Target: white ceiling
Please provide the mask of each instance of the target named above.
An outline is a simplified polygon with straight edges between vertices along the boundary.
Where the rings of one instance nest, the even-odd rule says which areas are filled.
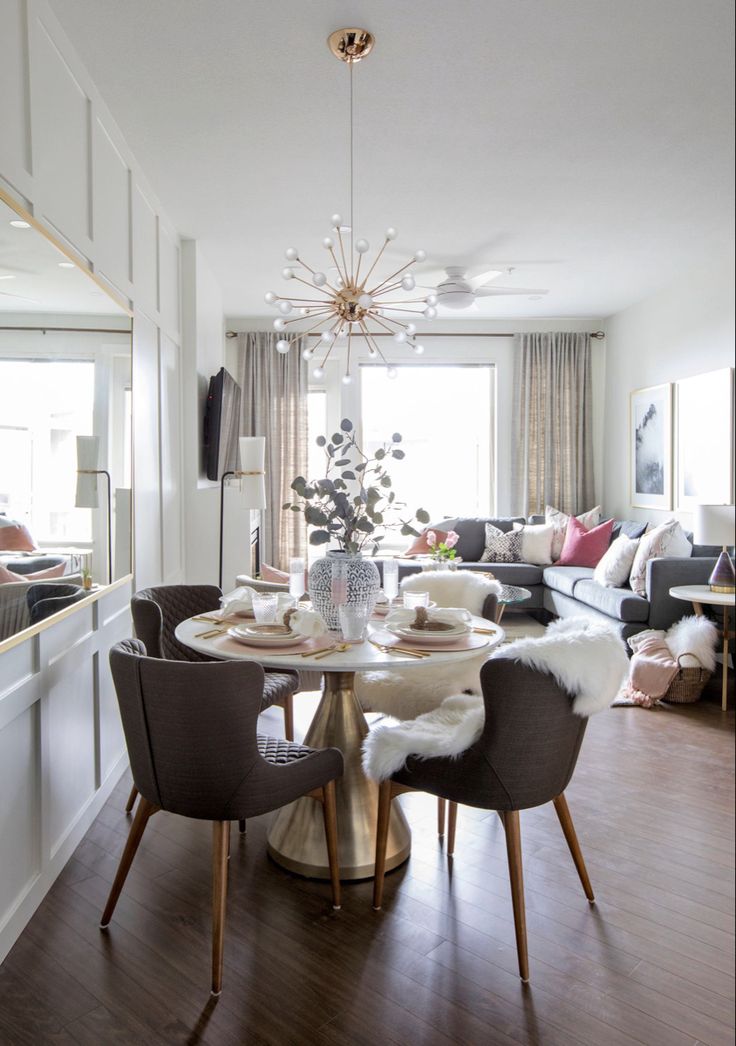
[[[400,249],[426,248],[432,262],[517,266],[507,284],[551,289],[545,300],[489,298],[465,316],[606,316],[652,293],[686,270],[730,247],[733,224],[733,5],[731,0],[407,0],[282,0],[270,4],[251,0],[49,0],[180,233],[198,240],[222,287],[228,315],[263,314],[263,292],[279,288],[284,247],[293,245],[319,265],[331,213],[347,211],[347,69],[329,54],[324,40],[333,29],[350,24],[368,27],[377,37],[374,53],[355,70],[357,118],[356,232],[376,244],[388,224],[398,227]]]

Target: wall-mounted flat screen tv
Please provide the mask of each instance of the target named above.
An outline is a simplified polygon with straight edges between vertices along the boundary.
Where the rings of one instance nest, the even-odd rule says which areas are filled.
[[[210,379],[206,405],[204,424],[204,442],[206,473],[208,480],[219,481],[225,471],[235,470],[237,461],[241,392],[240,387],[224,367]]]

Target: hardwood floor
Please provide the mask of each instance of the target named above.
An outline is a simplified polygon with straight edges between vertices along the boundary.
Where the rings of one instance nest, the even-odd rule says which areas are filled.
[[[301,880],[269,862],[264,848],[268,817],[250,821],[244,837],[232,826],[223,995],[210,1002],[211,826],[162,813],[152,817],[107,933],[98,930],[99,919],[131,822],[124,812],[131,779],[122,780],[0,970],[0,1042],[3,1046],[157,1044],[376,1046],[387,1044],[503,1044],[692,1046],[733,1044],[734,954],[733,713],[720,713],[718,685],[710,684],[710,699],[695,706],[654,710],[616,708],[591,720],[574,780],[566,792],[598,903],[589,908],[552,806],[521,814],[531,981],[526,987],[518,979],[505,848],[501,825],[495,814],[460,808],[455,858],[449,861],[436,834],[437,802],[416,794],[400,799],[413,827],[413,853],[408,865],[387,876],[382,912],[371,911],[371,882],[343,885],[343,910],[333,913],[328,884]],[[299,738],[315,705],[312,696],[300,696],[295,703]],[[283,724],[278,709],[266,723],[275,733]]]

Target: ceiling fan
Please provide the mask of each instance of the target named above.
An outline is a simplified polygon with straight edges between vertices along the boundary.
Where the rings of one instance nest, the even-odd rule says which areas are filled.
[[[524,295],[532,297],[543,296],[549,292],[545,289],[536,289],[499,286],[494,281],[502,275],[511,275],[515,269],[511,266],[505,270],[494,269],[486,270],[473,277],[468,276],[468,266],[447,266],[444,270],[444,277],[432,288],[437,296],[437,305],[456,310],[461,310],[473,307],[479,298],[509,295]]]

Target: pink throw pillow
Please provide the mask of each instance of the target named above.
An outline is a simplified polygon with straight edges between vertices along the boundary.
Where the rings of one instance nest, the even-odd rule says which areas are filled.
[[[36,548],[34,541],[29,531],[23,524],[17,523],[12,523],[8,525],[0,525],[0,550],[5,551],[34,551]]]
[[[27,574],[18,574],[9,570],[0,563],[0,584],[12,582],[33,582],[48,579],[58,578],[64,576],[66,565],[64,562],[53,567]]]
[[[563,548],[556,565],[560,566],[567,565],[594,568],[603,557],[610,544],[614,520],[611,519],[589,530],[584,527],[575,517],[571,517],[568,523]]]
[[[435,528],[429,527],[424,529],[421,534],[415,538],[411,545],[403,554],[403,558],[411,558],[417,556],[430,554],[433,550],[428,543],[427,536],[431,530],[435,533],[438,544],[444,542],[447,537],[449,532],[445,532]]]
[[[263,562],[260,566],[260,579],[265,582],[274,583],[289,583],[289,576],[288,572],[280,570]]]

